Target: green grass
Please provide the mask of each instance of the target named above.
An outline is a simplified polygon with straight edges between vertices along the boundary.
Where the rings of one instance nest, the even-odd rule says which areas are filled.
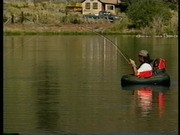
[[[51,35],[96,35],[96,33],[92,32],[18,32],[6,31],[5,33],[4,31],[4,36],[17,35],[48,35],[46,36]],[[137,35],[138,33],[129,32],[129,33],[112,32],[102,32],[104,33],[100,33],[98,34],[107,35]]]

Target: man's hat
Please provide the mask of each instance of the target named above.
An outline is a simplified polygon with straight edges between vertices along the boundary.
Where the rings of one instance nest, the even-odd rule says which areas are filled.
[[[139,53],[140,56],[146,57],[148,55],[148,51],[146,50],[141,50]]]

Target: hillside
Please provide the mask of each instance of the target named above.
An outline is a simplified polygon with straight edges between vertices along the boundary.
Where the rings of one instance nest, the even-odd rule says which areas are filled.
[[[4,2],[4,14],[3,18],[4,22],[4,32],[8,33],[17,32],[30,32],[34,33],[37,32],[41,32],[68,33],[72,32],[75,33],[90,32],[89,30],[83,29],[78,29],[81,27],[86,27],[98,30],[105,32],[113,32],[111,33],[119,32],[119,30],[117,31],[116,27],[120,22],[111,23],[106,20],[98,20],[92,19],[86,20],[88,19],[83,18],[82,14],[69,12],[67,13],[65,8],[66,4],[62,2],[56,3],[42,2],[44,3],[36,3],[36,5],[33,4],[35,3],[29,2]]]
[[[107,20],[101,19],[85,19],[82,14],[74,12],[66,12],[66,5],[76,4],[73,2],[59,2],[31,2],[33,0],[27,0],[23,2],[19,2],[12,0],[15,2],[6,2],[10,0],[5,0],[3,3],[3,16],[4,30],[3,28],[5,34],[20,33],[18,34],[30,33],[34,34],[39,33],[52,33],[56,34],[60,33],[73,34],[83,34],[92,33],[88,29],[84,29],[85,27],[94,30],[105,33],[112,34],[139,34],[147,36],[148,35],[166,35],[170,34],[173,35],[177,35],[178,21],[178,12],[174,10],[171,10],[171,18],[169,18],[169,22],[165,23],[162,21],[160,16],[159,19],[155,19],[150,24],[150,25],[145,27],[139,28],[135,28],[132,23],[127,14],[125,13],[120,13],[119,15],[122,19],[119,20],[112,23]],[[133,17],[137,14],[134,14]],[[147,16],[146,14],[146,18],[148,18]],[[139,11],[136,12],[139,13]]]

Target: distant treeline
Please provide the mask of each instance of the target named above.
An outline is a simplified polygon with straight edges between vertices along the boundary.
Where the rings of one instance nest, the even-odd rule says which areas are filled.
[[[83,0],[3,0],[6,2],[80,2]]]
[[[25,1],[30,2],[81,2],[84,0],[5,0],[3,1],[16,2],[14,1],[19,2],[27,2]],[[178,3],[178,0],[162,0],[165,2]],[[120,0],[123,2],[131,3],[135,0]]]

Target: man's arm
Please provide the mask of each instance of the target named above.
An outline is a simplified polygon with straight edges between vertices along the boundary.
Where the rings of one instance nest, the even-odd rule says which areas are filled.
[[[130,59],[130,63],[132,66],[133,72],[136,77],[138,74],[137,67],[134,61],[135,60]]]

